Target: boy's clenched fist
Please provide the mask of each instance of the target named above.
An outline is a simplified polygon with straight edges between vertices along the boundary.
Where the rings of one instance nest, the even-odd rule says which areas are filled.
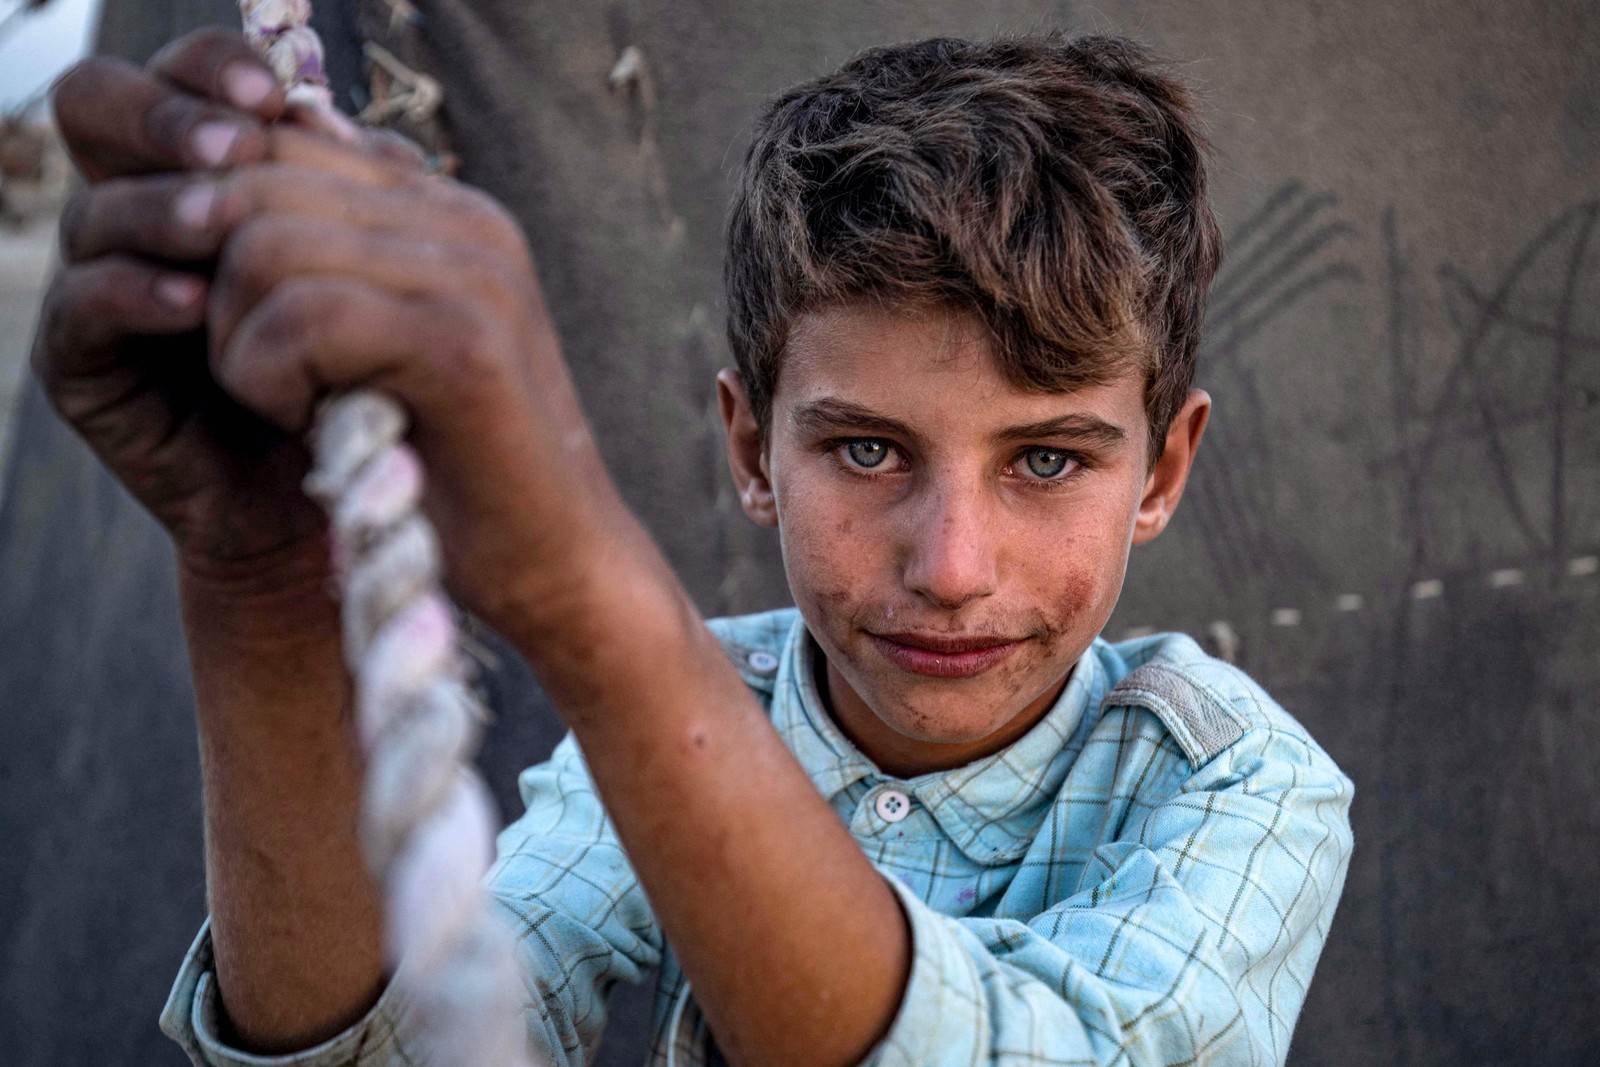
[[[55,94],[59,122],[74,157],[94,183],[75,198],[62,223],[63,268],[47,298],[32,362],[55,406],[173,535],[182,562],[194,571],[270,569],[284,556],[323,552],[321,517],[299,490],[309,460],[302,439],[322,394],[362,386],[387,390],[413,414],[413,440],[430,475],[424,505],[440,532],[452,593],[492,623],[515,625],[510,613],[582,576],[618,504],[584,425],[522,236],[512,218],[484,195],[422,170],[418,155],[388,139],[294,113],[279,123],[283,96],[239,38],[211,31],[179,41],[142,72],[110,60],[89,60],[64,77]]]

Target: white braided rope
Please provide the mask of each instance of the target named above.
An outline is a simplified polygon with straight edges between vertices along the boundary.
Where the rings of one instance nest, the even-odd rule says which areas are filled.
[[[483,714],[466,683],[452,612],[440,587],[440,552],[435,532],[419,510],[424,477],[416,455],[402,440],[408,419],[395,400],[377,391],[357,389],[322,404],[311,437],[315,465],[304,487],[328,512],[341,593],[344,654],[354,681],[356,727],[366,758],[360,824],[361,845],[384,897],[387,957],[423,1063],[436,1067],[505,1067],[526,1064],[520,1019],[521,985],[510,930],[491,915],[480,882],[492,859],[496,819],[488,792],[469,762]],[[333,106],[322,69],[322,44],[309,26],[310,0],[240,0],[246,35],[288,88],[291,101],[323,109]]]

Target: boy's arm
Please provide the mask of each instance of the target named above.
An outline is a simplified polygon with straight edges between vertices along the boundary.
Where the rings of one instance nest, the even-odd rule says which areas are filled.
[[[267,434],[208,381],[201,327],[206,311],[204,263],[215,250],[171,210],[153,210],[138,181],[164,183],[169,194],[181,186],[176,178],[129,179],[130,175],[216,166],[220,152],[235,160],[261,158],[270,145],[265,122],[278,116],[284,100],[270,71],[238,36],[208,29],[167,47],[144,69],[102,57],[80,63],[53,88],[52,99],[63,139],[90,186],[76,194],[61,223],[62,259],[41,315],[31,363],[52,403],[124,485],[165,526],[174,544],[197,708],[204,794],[207,872],[218,968],[241,1040],[261,1048],[296,1046],[342,1027],[370,1004],[383,978],[376,905],[354,838],[359,768],[344,719],[346,687],[320,520],[298,487],[299,442]],[[405,167],[393,152],[352,150],[384,166]]]
[[[375,1001],[385,982],[379,898],[363,864],[356,833],[361,767],[345,711],[349,687],[339,650],[337,608],[325,593],[331,577],[323,553],[287,559],[271,571],[254,571],[248,579],[180,567],[180,594],[196,698],[205,818],[205,854],[212,947],[219,988],[225,999],[223,1040],[258,1053],[305,1048],[347,1027]]]
[[[285,129],[263,128],[281,94],[255,115],[203,99],[252,63],[241,42],[212,37],[167,52],[168,67],[149,75],[104,60],[83,65],[57,89],[58,117],[90,178],[262,160],[301,167],[227,183],[158,178],[107,181],[82,200],[64,228],[70,264],[52,289],[33,362],[54,403],[179,542],[184,608],[200,714],[216,963],[228,1017],[245,1042],[264,1051],[305,1044],[340,1028],[373,1001],[381,981],[375,907],[353,835],[359,765],[347,735],[335,620],[311,563],[320,542],[294,489],[295,448],[316,387],[377,380],[413,410],[456,595],[503,631],[516,634],[590,755],[597,784],[724,1046],[739,1061],[827,1063],[857,1059],[889,1024],[905,978],[910,943],[897,901],[792,759],[636,522],[617,504],[570,388],[518,234],[480,200]],[[266,421],[252,439],[219,440],[241,417],[219,403],[216,423],[180,405],[213,396],[207,374]],[[222,252],[213,282],[157,264],[203,262]],[[274,452],[239,463],[240,454],[270,439]],[[207,350],[192,341],[203,317],[210,331]],[[218,571],[202,564],[232,559],[249,566]],[[265,562],[281,546],[287,571]]]
[[[525,646],[573,729],[652,905],[732,1062],[849,1063],[858,1061],[887,1029],[899,1002],[910,954],[905,922],[893,894],[818,794],[663,567],[648,578],[618,570],[583,612],[565,612],[559,640],[547,634]],[[273,603],[256,602],[248,615],[229,609],[185,576],[185,606],[202,717],[214,947],[219,985],[239,1044],[265,1052],[307,1047],[358,1018],[383,987],[375,906],[353,838],[358,772],[337,702],[345,686],[329,641],[306,594],[320,592],[320,578],[308,567],[302,582],[286,582]],[[286,640],[272,623],[279,608],[299,614]],[[657,560],[640,534],[639,555]]]
[[[524,771],[519,781],[527,812],[500,835],[498,860],[488,877],[489,889],[516,936],[523,969],[526,1045],[531,1062],[547,1067],[577,1067],[590,1062],[606,1028],[608,991],[618,983],[640,983],[660,965],[660,930],[601,807],[580,754],[569,735],[546,762]],[[277,1056],[245,1051],[229,1034],[225,1006],[218,990],[216,947],[207,927],[187,955],[161,1017],[162,1029],[185,1049],[198,1067],[397,1067],[417,1062],[416,1018],[396,986],[390,985],[360,1020],[317,1045],[303,1045]]]
[[[170,48],[152,73],[101,60],[80,65],[56,90],[57,114],[84,172],[106,180],[81,199],[63,228],[69,262],[48,299],[33,362],[55,405],[175,538],[184,574],[184,609],[200,712],[218,984],[235,1030],[255,1049],[284,1049],[331,1033],[372,1002],[381,978],[374,906],[353,833],[358,762],[346,733],[336,625],[313,564],[322,542],[295,487],[298,444],[316,388],[376,382],[411,408],[455,595],[503,632],[516,634],[594,760],[596,781],[725,1046],[740,1059],[842,1063],[864,1052],[892,1017],[910,956],[904,920],[895,899],[789,755],[606,477],[573,394],[519,232],[480,196],[289,128],[263,127],[281,93],[254,115],[206,99],[255,62],[237,39],[210,34]],[[113,175],[187,168],[210,175],[114,179]],[[206,262],[218,260],[211,280],[163,264]],[[255,425],[219,398],[213,382],[261,418]],[[216,175],[250,159],[272,166]]]
[[[625,550],[579,605],[554,612],[530,603],[522,625],[507,627],[508,636],[530,661],[573,732],[624,847],[723,1051],[731,1063],[828,1065],[858,1063],[886,1033],[901,1003],[911,961],[910,931],[895,893],[876,870],[796,761],[641,529],[630,523]]]

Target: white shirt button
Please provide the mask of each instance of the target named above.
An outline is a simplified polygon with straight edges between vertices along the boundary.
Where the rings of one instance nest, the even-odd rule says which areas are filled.
[[[879,793],[874,802],[875,811],[886,823],[897,823],[903,820],[911,813],[911,799],[903,792],[890,789]]]
[[[760,674],[770,674],[776,671],[779,665],[778,657],[770,651],[762,650],[756,650],[748,653],[746,659],[747,665],[754,671]]]

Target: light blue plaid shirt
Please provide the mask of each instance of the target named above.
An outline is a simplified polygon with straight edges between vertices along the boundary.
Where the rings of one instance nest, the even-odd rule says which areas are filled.
[[[845,738],[826,714],[814,683],[815,648],[793,608],[710,624],[811,779],[901,899],[913,932],[914,958],[908,989],[890,1032],[866,1061],[876,1067],[960,1067],[996,1064],[1282,1064],[1340,893],[1352,848],[1348,817],[1353,785],[1300,725],[1239,670],[1207,656],[1186,636],[1160,635],[1114,645],[1099,640],[1082,656],[1059,700],[1035,728],[1004,751],[961,768],[902,781],[884,776]],[[570,736],[546,763],[525,770],[519,783],[528,811],[502,834],[489,884],[514,921],[524,957],[529,1044],[554,1065],[581,1065],[592,1057],[604,1027],[606,990],[659,973],[651,1064],[716,1064],[722,1059],[596,795],[580,753]],[[408,1064],[405,1006],[390,992],[356,1026],[315,1049],[285,1057],[246,1056],[220,1043],[209,939],[203,929],[179,975],[161,1022],[197,1063],[228,1067]]]

